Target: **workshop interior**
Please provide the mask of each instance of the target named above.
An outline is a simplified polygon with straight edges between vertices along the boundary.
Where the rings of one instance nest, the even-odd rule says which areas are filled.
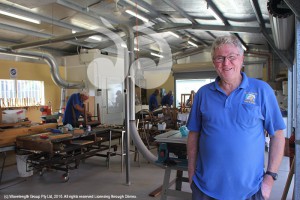
[[[286,142],[283,161],[286,165],[273,191],[270,199],[300,199],[300,161],[295,159],[299,151],[300,123],[299,96],[300,77],[298,72],[300,68],[300,2],[296,0],[248,0],[242,1],[224,0],[33,0],[0,0],[0,146],[1,158],[0,193],[13,195],[26,194],[22,188],[24,184],[37,184],[40,189],[50,184],[59,184],[62,188],[78,182],[88,182],[89,178],[84,176],[85,171],[79,171],[88,168],[97,174],[99,164],[107,174],[117,171],[118,177],[108,181],[111,187],[100,194],[129,194],[128,198],[149,199],[191,199],[191,191],[187,183],[187,153],[186,144],[189,131],[186,126],[193,103],[195,92],[204,85],[215,81],[217,74],[211,60],[211,45],[218,36],[233,35],[239,39],[244,49],[244,61],[242,71],[250,77],[265,81],[272,87],[287,128],[284,133]],[[75,107],[68,111],[74,124],[63,122],[68,102],[73,94],[85,95],[89,98],[83,102],[79,118]],[[154,183],[149,182],[141,191],[132,188],[139,187],[135,178],[136,170],[145,170],[142,176],[157,176]],[[153,110],[149,110],[150,97],[156,90],[160,93],[156,96],[159,106]],[[172,105],[160,105],[163,99],[170,91],[173,96]],[[43,177],[56,176],[59,172],[60,179],[50,183]],[[125,191],[114,192],[113,184],[126,186]],[[265,151],[268,152],[269,140],[266,136]],[[75,178],[79,173],[83,174],[81,180]],[[32,189],[33,194],[42,193]],[[64,194],[62,189],[56,195]],[[72,194],[77,194],[74,189]]]

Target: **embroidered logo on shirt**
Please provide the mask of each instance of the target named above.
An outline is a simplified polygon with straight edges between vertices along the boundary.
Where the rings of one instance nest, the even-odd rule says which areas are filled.
[[[253,93],[249,92],[247,93],[246,93],[244,101],[246,103],[255,104],[255,100],[257,95],[257,93]]]

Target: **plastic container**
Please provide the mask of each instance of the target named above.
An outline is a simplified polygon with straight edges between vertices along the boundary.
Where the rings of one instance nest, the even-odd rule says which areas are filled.
[[[27,162],[27,159],[29,155],[20,155],[16,154],[17,169],[19,174],[19,177],[28,177],[33,175],[33,170],[32,170]]]
[[[164,121],[163,123],[159,123],[158,126],[158,130],[165,130],[166,128],[166,123]]]
[[[21,109],[19,110],[4,110],[2,116],[2,123],[16,123],[24,119],[25,119],[26,115],[25,117],[26,110],[25,109]]]
[[[151,129],[152,128],[152,124],[148,123],[150,124],[146,123],[148,124],[145,124],[145,129]]]
[[[189,133],[189,131],[186,126],[181,126],[179,129],[180,132],[183,137],[187,136]]]

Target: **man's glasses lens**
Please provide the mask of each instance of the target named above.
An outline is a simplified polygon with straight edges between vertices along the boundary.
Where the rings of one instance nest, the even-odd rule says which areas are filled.
[[[214,61],[218,63],[223,63],[225,60],[226,59],[230,60],[228,61],[233,61],[237,59],[238,55],[239,54],[233,54],[235,55],[222,56],[218,56],[214,58]]]

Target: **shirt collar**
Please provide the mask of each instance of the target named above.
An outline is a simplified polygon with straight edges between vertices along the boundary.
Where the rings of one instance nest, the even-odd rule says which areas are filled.
[[[243,72],[241,72],[242,77],[242,81],[238,88],[244,88],[248,87],[248,79],[247,75]],[[220,77],[218,76],[215,80],[214,84],[211,84],[210,89],[214,90],[218,90],[216,89],[220,90],[220,87],[218,83],[220,81]]]

